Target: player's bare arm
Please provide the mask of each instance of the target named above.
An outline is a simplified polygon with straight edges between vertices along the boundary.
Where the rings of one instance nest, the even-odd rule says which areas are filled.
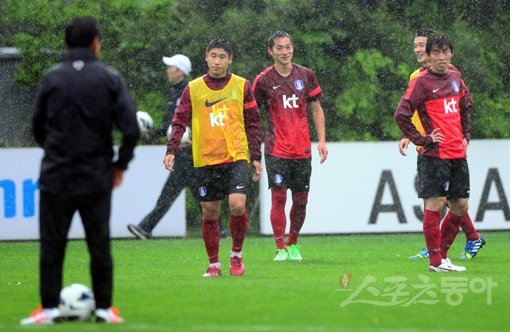
[[[312,115],[317,134],[318,140],[318,150],[320,158],[320,162],[321,164],[326,161],[328,155],[328,151],[326,145],[325,121],[325,117],[324,112],[319,101],[313,101],[309,104],[311,104],[312,111]]]

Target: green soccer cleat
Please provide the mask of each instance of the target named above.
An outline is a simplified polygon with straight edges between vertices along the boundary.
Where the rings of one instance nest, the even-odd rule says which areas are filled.
[[[420,251],[420,252],[415,255],[409,257],[409,259],[413,260],[428,259],[430,257],[428,252],[427,248],[425,248]]]
[[[277,253],[275,258],[272,260],[277,261],[285,261],[289,260],[289,252],[288,254],[287,249],[284,248],[282,249],[277,249]]]
[[[288,246],[289,259],[293,261],[301,261],[302,259],[302,257],[299,251],[300,246],[296,244],[295,244]]]

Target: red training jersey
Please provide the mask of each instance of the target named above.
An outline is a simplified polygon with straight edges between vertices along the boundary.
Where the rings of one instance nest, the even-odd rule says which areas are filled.
[[[256,101],[259,106],[265,105],[265,109],[268,114],[268,126],[265,138],[265,154],[287,159],[302,159],[311,157],[311,145],[308,118],[308,102],[319,100],[322,96],[322,92],[315,74],[312,70],[293,63],[291,73],[286,77],[279,74],[273,65],[261,72],[254,80],[253,85]]]
[[[463,143],[464,139],[470,140],[470,115],[472,107],[472,98],[468,88],[464,83],[460,72],[455,69],[450,69],[444,74],[435,73],[428,69],[410,82],[395,112],[394,117],[403,133],[416,145],[425,147],[419,152],[423,155],[444,159],[453,159],[466,158],[466,147]],[[418,132],[411,119],[416,109],[426,135],[430,135],[433,130],[439,128],[445,137],[445,141],[441,143],[433,143],[431,136],[424,136]]]

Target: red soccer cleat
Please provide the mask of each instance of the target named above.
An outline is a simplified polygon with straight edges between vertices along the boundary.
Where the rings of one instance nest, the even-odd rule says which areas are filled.
[[[233,276],[242,276],[244,273],[244,266],[242,261],[242,257],[232,256],[230,259],[230,275]]]
[[[216,277],[221,276],[221,270],[219,267],[213,266],[209,266],[207,270],[202,276],[205,277]]]

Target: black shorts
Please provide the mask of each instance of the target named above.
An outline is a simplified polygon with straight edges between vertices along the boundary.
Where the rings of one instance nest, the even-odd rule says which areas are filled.
[[[197,178],[198,186],[198,198],[200,202],[216,201],[221,200],[230,194],[235,193],[247,194],[249,187],[249,171],[247,161],[242,160],[232,163],[208,166],[197,168],[195,174]]]
[[[309,191],[312,168],[311,163],[311,158],[299,159],[285,159],[267,155],[265,155],[265,162],[268,178],[268,184],[270,189],[274,189],[285,188],[295,192],[307,192]]]
[[[418,197],[422,198],[439,197],[445,196],[449,200],[469,197],[470,188],[469,169],[468,164],[466,159],[444,159],[429,157],[418,155],[417,165],[418,177]]]

